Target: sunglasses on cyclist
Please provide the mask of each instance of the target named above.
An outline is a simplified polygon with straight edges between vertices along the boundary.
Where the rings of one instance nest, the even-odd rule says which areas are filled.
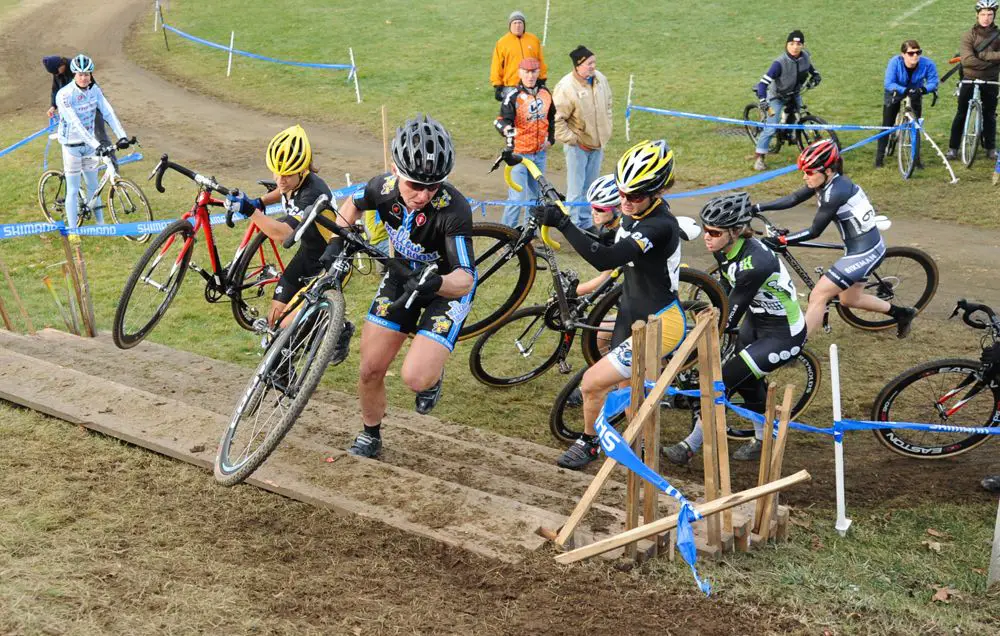
[[[435,192],[441,187],[442,183],[440,182],[432,184],[425,184],[407,180],[404,180],[409,188],[413,190],[422,192],[427,191]]]
[[[595,212],[603,214],[613,214],[616,210],[616,208],[612,206],[600,206],[592,205],[591,207]]]
[[[912,56],[918,56],[922,55],[922,51],[923,50],[920,49],[913,51],[906,51],[905,55]]]
[[[619,191],[620,197],[632,203],[640,202],[648,198],[649,195],[645,194],[633,193],[627,193]]]
[[[704,231],[705,234],[712,238],[720,238],[726,234],[726,229],[713,229],[705,228]]]

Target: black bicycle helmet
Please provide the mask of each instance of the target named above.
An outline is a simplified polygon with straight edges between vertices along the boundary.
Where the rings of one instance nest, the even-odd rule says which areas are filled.
[[[407,121],[402,127],[398,128],[391,145],[392,160],[400,176],[407,180],[423,184],[435,184],[444,181],[454,167],[455,155],[451,137],[442,124],[422,113]]]
[[[700,213],[701,222],[705,225],[720,228],[728,228],[741,227],[747,225],[752,217],[750,198],[746,192],[738,192],[711,199],[705,204]]]

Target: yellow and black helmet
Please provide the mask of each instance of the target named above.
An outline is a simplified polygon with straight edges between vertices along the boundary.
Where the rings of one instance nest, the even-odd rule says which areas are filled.
[[[673,152],[665,140],[650,141],[646,140],[637,144],[624,153],[617,163],[615,174],[615,180],[620,191],[627,194],[640,194],[653,195],[673,184],[674,178],[674,169]]]
[[[294,125],[277,134],[270,142],[267,149],[266,160],[267,167],[274,173],[281,176],[285,176],[307,172],[310,168],[312,159],[311,146],[308,138],[302,127],[298,125]]]

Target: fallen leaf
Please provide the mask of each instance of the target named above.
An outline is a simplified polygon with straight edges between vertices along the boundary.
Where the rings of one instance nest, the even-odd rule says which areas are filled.
[[[940,553],[942,549],[941,543],[936,541],[925,540],[920,543],[928,547],[928,549],[937,553]]]
[[[947,533],[942,532],[932,528],[929,528],[925,531],[928,535],[939,538],[945,538],[948,536]]]
[[[985,569],[981,568],[972,568],[972,571],[977,574],[984,576],[987,575],[987,571]]]
[[[935,589],[935,593],[932,597],[932,602],[938,602],[949,603],[951,598],[953,597],[957,599],[961,598],[958,593],[958,590],[945,586],[941,587]]]
[[[823,549],[824,545],[820,539],[818,535],[812,535],[811,540],[811,549],[814,551],[818,551]]]
[[[801,520],[794,517],[790,517],[789,522],[794,525],[807,529],[811,528],[811,519],[803,519]]]

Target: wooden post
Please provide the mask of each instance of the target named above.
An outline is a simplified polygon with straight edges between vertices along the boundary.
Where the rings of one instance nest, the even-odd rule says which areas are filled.
[[[93,301],[90,291],[85,261],[83,257],[81,246],[78,242],[74,247],[75,263],[79,273],[79,277],[82,302],[81,307],[81,313],[83,316],[87,334],[90,337],[96,337],[96,321],[94,312]]]
[[[169,46],[167,38],[167,31],[164,19],[162,13],[162,6],[158,5],[157,4],[156,11],[159,17],[160,24],[162,28],[161,31],[163,35],[164,42],[166,50],[169,52]]]
[[[645,379],[655,383],[659,376],[662,356],[662,322],[654,316],[650,316],[646,326],[645,351]],[[654,472],[659,474],[660,436],[660,409],[655,407],[645,421],[643,433],[644,463]],[[647,481],[644,485],[643,500],[643,523],[650,523],[658,518],[659,506],[659,489]],[[652,558],[659,553],[659,541],[655,540],[648,556]],[[633,340],[633,350],[637,341]]]
[[[85,329],[86,327],[86,314],[84,310],[79,275],[78,271],[74,263],[73,250],[70,244],[70,241],[67,235],[61,235],[66,259],[66,263],[70,274],[74,293],[76,300],[76,305],[80,310],[80,314],[83,319]]]
[[[726,406],[721,403],[714,403],[714,418],[716,434],[715,438],[717,463],[719,479],[718,483],[720,496],[725,497],[731,494],[730,463],[728,444],[728,429],[726,419]],[[722,377],[720,353],[721,353],[718,323],[714,321],[707,333],[708,354],[710,358],[712,369],[712,377],[714,381],[721,381]],[[733,535],[732,510],[725,510],[722,515],[723,531],[729,535]]]
[[[389,136],[387,110],[384,103],[381,107],[381,114],[383,138],[384,169],[387,173],[390,169],[390,157]]]
[[[72,326],[71,332],[75,335],[80,336],[80,327],[78,315],[78,305],[76,301],[72,282],[71,269],[70,264],[63,262],[63,271],[68,297],[68,305]]]
[[[49,291],[56,305],[57,309],[67,328],[67,331],[72,331],[70,320],[62,304],[50,278],[48,275],[44,275],[42,279],[43,284]]]
[[[647,325],[642,321],[636,321],[632,326],[631,334],[632,352],[630,387],[631,401],[626,412],[629,422],[633,420],[645,398],[644,386],[646,371],[645,345]],[[640,501],[639,500],[642,481],[634,472],[628,470],[627,481],[626,512],[626,529],[630,530],[639,526]],[[630,444],[637,457],[641,457],[642,449],[643,435],[639,434]],[[637,545],[633,543],[626,546],[625,556],[632,559],[637,558]]]
[[[767,390],[766,404],[764,415],[765,419],[763,444],[758,473],[758,487],[770,482],[770,467],[773,445],[773,423],[775,419],[776,406],[775,401],[776,385],[770,383]],[[761,515],[763,511],[761,506],[755,506],[753,532],[759,532]]]
[[[710,337],[707,333],[698,340],[698,358],[701,424],[703,435],[703,454],[705,501],[709,502],[719,497],[718,482],[718,473],[714,397],[713,385],[715,380],[711,360],[709,342]],[[708,544],[710,548],[721,549],[721,528],[720,519],[716,516],[706,519],[708,534]],[[709,325],[707,332],[711,331],[712,325]]]
[[[785,391],[784,397],[779,413],[779,427],[778,436],[772,454],[769,472],[771,480],[779,479],[780,477],[791,411],[794,389],[794,385],[787,385]],[[762,506],[762,511],[759,534],[761,542],[766,542],[770,535],[770,524],[774,513],[774,509],[777,504],[776,499],[770,495],[757,502]]]
[[[1000,506],[998,506],[998,511],[994,534],[990,564],[988,574],[988,589],[996,584],[1000,583]]]
[[[15,286],[6,263],[0,257],[0,268],[7,282],[15,302],[30,334],[34,335],[36,333],[32,322]]]
[[[4,302],[1,296],[0,298],[0,316],[2,318],[5,328],[9,331],[13,332],[14,328],[8,313]]]

